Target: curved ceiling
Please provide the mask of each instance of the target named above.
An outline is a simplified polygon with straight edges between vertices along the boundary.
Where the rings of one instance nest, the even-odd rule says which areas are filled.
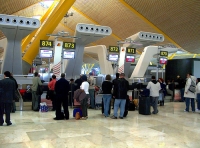
[[[74,34],[74,30],[77,23],[84,23],[100,25],[107,26],[111,27],[113,32],[111,36],[102,39],[92,43],[87,46],[102,45],[106,45],[107,47],[110,45],[117,45],[117,41],[124,39],[140,31],[152,32],[157,33],[162,33],[165,37],[165,41],[161,44],[166,44],[170,43],[186,51],[193,53],[200,54],[200,41],[199,43],[200,35],[200,24],[199,26],[200,18],[200,1],[196,0],[179,0],[175,1],[163,0],[150,0],[146,1],[136,0],[94,0],[90,1],[86,0],[77,0],[68,12],[73,13],[74,16],[64,17],[59,24],[55,29],[53,33],[57,34],[58,31],[62,31],[69,32],[71,36]],[[3,2],[0,1],[0,14],[18,15],[28,17],[38,16],[42,16],[48,9],[41,6],[43,5],[37,3],[43,0],[17,0],[7,0]],[[89,53],[85,53],[84,59],[90,58],[94,61],[98,61],[97,56]],[[2,32],[0,32],[0,39],[5,38]],[[71,41],[71,39],[67,39],[61,38],[61,40],[67,41]],[[143,49],[138,49],[138,52],[142,52]],[[198,58],[198,55],[194,56]],[[49,39],[53,39],[52,37]]]

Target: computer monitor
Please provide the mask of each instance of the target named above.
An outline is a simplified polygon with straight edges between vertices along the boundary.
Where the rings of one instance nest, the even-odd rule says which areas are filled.
[[[75,52],[73,51],[63,51],[63,59],[75,59]]]
[[[162,64],[167,64],[167,58],[160,57],[162,58],[159,59],[159,63]]]
[[[134,63],[135,61],[135,57],[131,55],[127,55],[126,58],[126,62],[129,62]]]
[[[53,50],[45,49],[40,49],[40,58],[52,58],[53,56]]]
[[[109,62],[110,61],[115,61],[113,62],[118,61],[119,55],[117,54],[109,54],[108,57]]]

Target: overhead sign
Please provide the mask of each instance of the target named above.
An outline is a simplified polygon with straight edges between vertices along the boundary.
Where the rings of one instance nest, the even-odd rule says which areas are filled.
[[[68,49],[76,49],[76,43],[72,42],[63,42],[63,48]]]
[[[109,52],[115,52],[119,53],[119,47],[117,46],[109,46]]]
[[[136,54],[136,48],[132,48],[128,47],[126,49],[126,53],[129,54]]]
[[[164,56],[167,57],[168,55],[168,51],[160,51],[160,56]]]
[[[53,41],[47,40],[40,40],[40,47],[46,47],[53,48]]]

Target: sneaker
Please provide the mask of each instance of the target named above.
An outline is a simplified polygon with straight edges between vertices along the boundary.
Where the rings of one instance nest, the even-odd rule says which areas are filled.
[[[186,111],[186,110],[185,108],[184,112],[188,112],[190,111]]]
[[[113,119],[117,119],[118,118],[113,115],[111,118]]]
[[[123,119],[123,117],[120,117],[118,118]]]

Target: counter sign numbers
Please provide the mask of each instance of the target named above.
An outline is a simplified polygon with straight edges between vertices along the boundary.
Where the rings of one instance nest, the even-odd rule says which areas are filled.
[[[167,57],[168,55],[168,51],[160,51],[160,56],[164,56]]]
[[[76,49],[76,43],[72,42],[63,42],[63,48],[68,49]]]
[[[109,46],[109,52],[117,52],[118,54],[119,50],[119,47],[117,46]]]
[[[45,40],[40,40],[40,47],[46,47],[53,48],[53,41]]]
[[[136,54],[136,48],[133,48],[127,47],[126,52],[128,54]]]

